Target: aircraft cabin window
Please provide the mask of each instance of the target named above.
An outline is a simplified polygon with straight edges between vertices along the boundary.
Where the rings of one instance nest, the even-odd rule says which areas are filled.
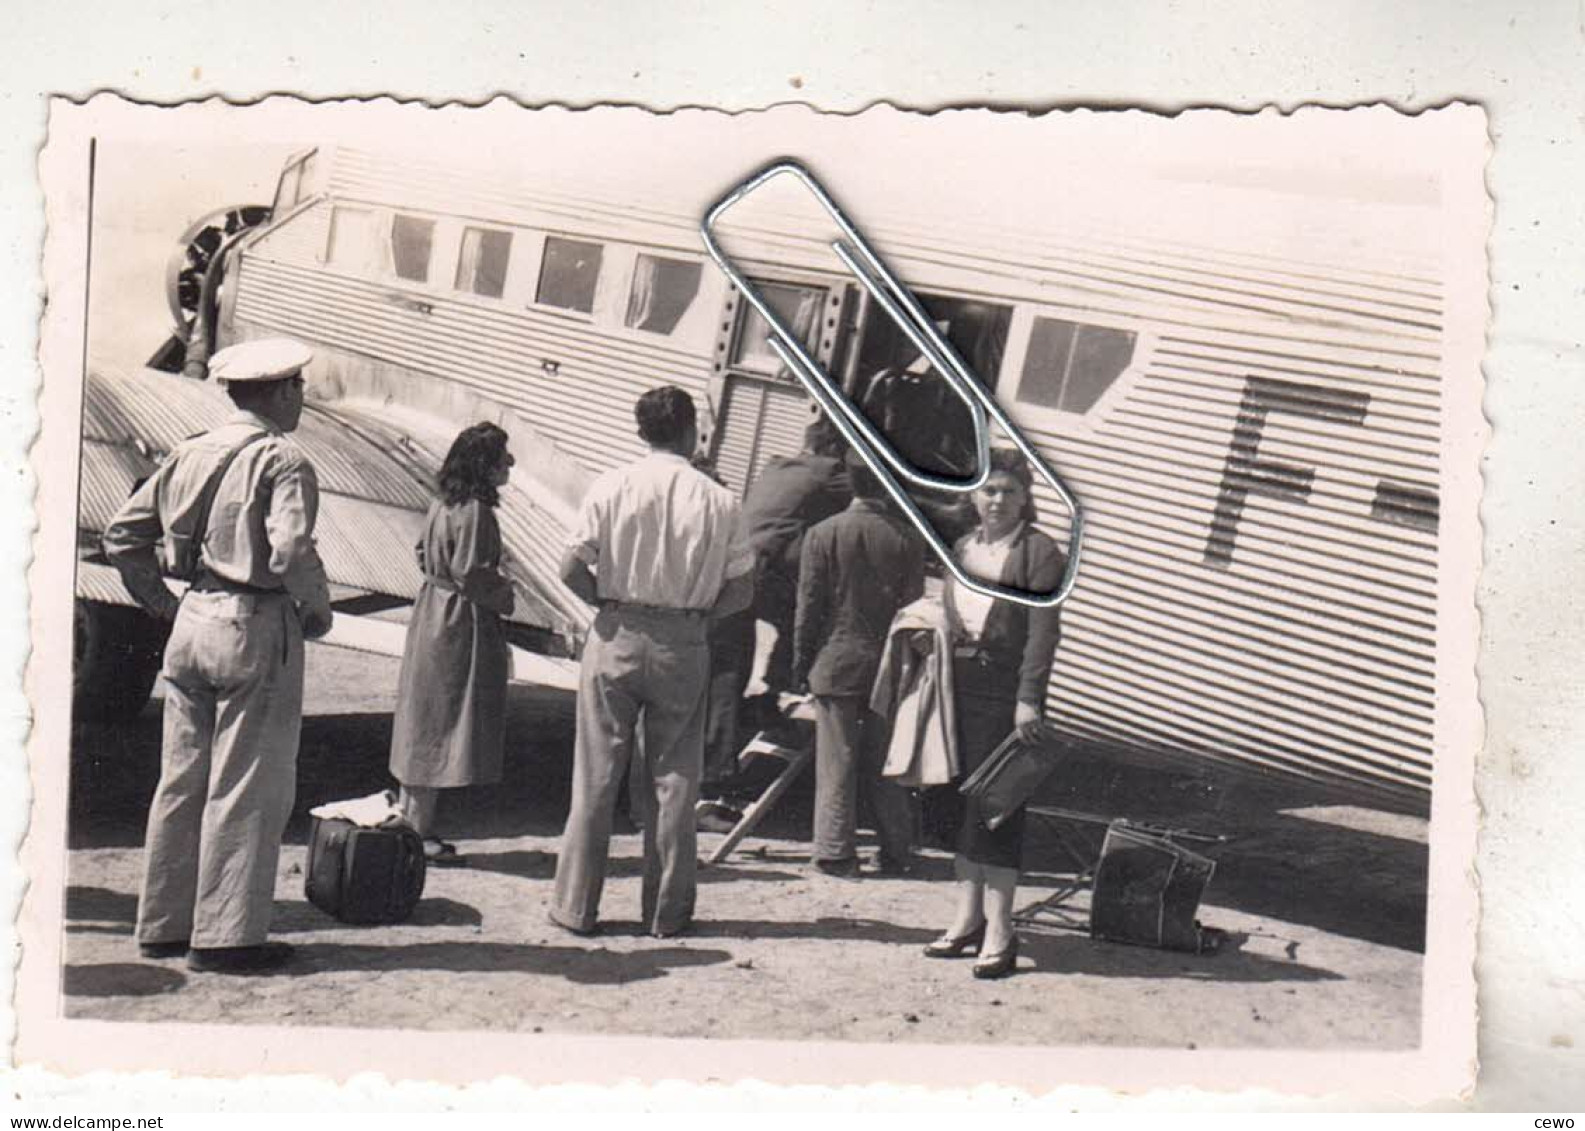
[[[293,159],[282,172],[278,180],[276,193],[271,208],[273,216],[277,218],[284,216],[285,212],[302,202],[311,184],[318,157],[312,150],[305,155]]]
[[[820,313],[828,293],[822,289],[783,284],[759,283],[758,288],[762,297],[806,346],[813,347],[818,337]],[[772,375],[782,372],[781,361],[769,346],[769,326],[756,310],[744,303],[744,314],[732,352],[731,363],[735,368]]]
[[[1034,323],[1016,395],[1019,402],[1076,414],[1087,413],[1132,362],[1137,336],[1134,332],[1037,316]]]
[[[626,327],[669,335],[682,319],[699,292],[702,270],[701,263],[676,260],[641,253],[636,256],[634,276],[625,318]]]
[[[395,274],[400,278],[420,282],[428,282],[435,221],[414,216],[398,214],[394,217],[391,235],[391,243]]]
[[[512,232],[478,227],[464,227],[455,282],[455,289],[499,299],[503,295],[512,243]]]
[[[327,257],[330,264],[372,277],[388,273],[386,245],[376,212],[370,209],[336,205],[332,209]]]
[[[592,314],[603,253],[601,244],[551,236],[546,238],[536,299],[539,303]]]

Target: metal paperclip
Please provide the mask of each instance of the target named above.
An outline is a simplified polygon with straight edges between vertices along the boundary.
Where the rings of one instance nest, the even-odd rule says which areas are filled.
[[[1076,581],[1082,545],[1083,513],[1080,504],[937,329],[927,312],[868,245],[836,202],[801,163],[782,158],[734,188],[706,212],[701,224],[702,240],[711,257],[771,329],[767,342],[877,477],[885,489],[958,583],[979,594],[1035,608],[1053,608],[1067,599]],[[943,377],[968,408],[974,429],[977,470],[969,479],[949,479],[927,473],[903,459],[809,353],[799,339],[724,252],[712,228],[726,211],[767,181],[786,173],[809,188],[843,235],[831,244],[835,254]],[[953,493],[968,493],[981,487],[990,475],[988,415],[1059,497],[1071,515],[1065,571],[1055,591],[1040,594],[988,582],[968,574],[891,470],[920,486]]]

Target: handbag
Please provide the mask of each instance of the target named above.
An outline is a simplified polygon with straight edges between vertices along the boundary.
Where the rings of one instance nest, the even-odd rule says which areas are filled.
[[[994,831],[1024,806],[1057,766],[1057,757],[1052,749],[1042,744],[1029,744],[1022,741],[1015,730],[1011,732],[962,784],[959,791],[964,797],[978,802],[980,818],[989,830]]]

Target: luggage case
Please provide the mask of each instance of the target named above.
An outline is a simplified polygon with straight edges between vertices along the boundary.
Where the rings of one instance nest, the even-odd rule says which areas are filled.
[[[1057,767],[1057,753],[1040,743],[1025,744],[1015,731],[1008,735],[986,759],[960,786],[960,794],[979,801],[981,817],[987,828],[994,831],[1024,806]]]
[[[423,892],[426,869],[422,838],[410,827],[397,825],[376,828],[362,827],[345,820],[315,818],[312,825],[305,877],[305,895],[312,904],[344,923],[359,925],[394,924],[409,918]]]
[[[1107,831],[1093,881],[1091,909],[1091,936],[1112,941],[1194,952],[1214,951],[1221,933],[1212,928],[1203,928],[1195,916],[1202,896],[1214,870],[1214,862],[1162,837],[1114,820]]]

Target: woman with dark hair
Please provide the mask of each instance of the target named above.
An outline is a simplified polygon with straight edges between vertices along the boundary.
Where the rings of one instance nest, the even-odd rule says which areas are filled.
[[[492,423],[480,423],[463,430],[453,442],[439,475],[438,497],[429,510],[424,533],[415,550],[423,580],[408,626],[393,728],[390,770],[401,785],[400,803],[408,821],[424,839],[426,856],[433,864],[461,863],[454,846],[434,836],[440,789],[495,782],[500,779],[503,757],[503,729],[509,653],[500,618],[513,610],[513,588],[500,569],[502,544],[494,509],[515,461],[507,449],[508,433]]]
[[[946,586],[944,602],[954,642],[953,672],[959,758],[963,775],[971,774],[1011,732],[1032,743],[1041,737],[1047,685],[1059,636],[1058,609],[1034,609],[981,595],[953,581]],[[975,801],[964,802],[954,864],[958,894],[956,914],[946,934],[925,948],[929,957],[952,958],[976,952],[975,978],[999,978],[1014,972],[1019,941],[1012,930],[1012,909],[1022,847],[1024,813],[1022,809],[992,830],[987,827]],[[1012,449],[993,449],[989,478],[973,495],[980,525],[956,544],[957,561],[973,576],[1031,592],[1051,592],[1059,584],[1066,558],[1054,542],[1035,528],[1031,472],[1020,454]]]

